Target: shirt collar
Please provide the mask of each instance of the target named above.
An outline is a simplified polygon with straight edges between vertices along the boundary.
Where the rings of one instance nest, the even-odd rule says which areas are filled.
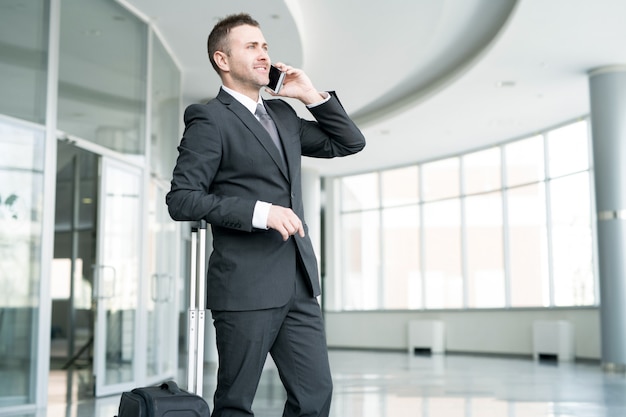
[[[264,104],[261,97],[259,94],[259,98],[256,102],[245,95],[222,85],[222,89],[228,93],[245,107],[254,115],[258,104]]]

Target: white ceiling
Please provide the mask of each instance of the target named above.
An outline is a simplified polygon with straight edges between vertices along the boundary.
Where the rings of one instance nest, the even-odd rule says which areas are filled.
[[[247,12],[260,22],[273,60],[286,62],[304,69],[320,90],[336,90],[343,104],[364,132],[368,143],[365,150],[355,156],[331,160],[304,159],[303,164],[326,176],[360,172],[428,160],[533,134],[540,130],[584,116],[589,112],[587,71],[595,67],[626,64],[626,0],[620,0],[316,0],[231,0],[227,1],[201,0],[156,1],[152,0],[118,0],[152,20],[182,69],[185,104],[204,100],[217,94],[220,83],[206,56],[206,38],[217,19],[232,13]],[[297,103],[302,116],[309,117]],[[502,82],[511,86],[499,87]]]

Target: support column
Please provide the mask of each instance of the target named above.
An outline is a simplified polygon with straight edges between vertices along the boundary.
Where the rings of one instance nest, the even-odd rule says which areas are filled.
[[[591,118],[597,218],[598,250],[600,294],[600,307],[602,354],[602,366],[606,371],[626,371],[626,285],[626,65],[596,68],[589,72]]]

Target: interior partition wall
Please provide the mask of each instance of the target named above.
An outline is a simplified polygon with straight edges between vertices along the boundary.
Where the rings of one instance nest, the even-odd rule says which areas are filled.
[[[179,227],[169,219],[163,205],[180,133],[181,99],[180,70],[166,45],[151,25],[120,2],[111,0],[63,0],[31,1],[9,0],[0,3],[0,214],[0,373],[12,382],[0,385],[0,414],[45,407],[51,356],[51,338],[60,333],[52,329],[51,306],[61,293],[73,306],[92,311],[95,341],[91,347],[86,342],[85,359],[92,362],[98,396],[176,375],[177,342],[170,332],[177,329],[180,304]],[[66,159],[87,152],[100,169],[94,181],[99,192],[95,199],[76,191],[67,203],[60,197],[55,208],[55,192],[69,184],[56,184],[68,178],[57,178],[57,164],[71,164],[76,175],[81,175],[79,166]],[[93,228],[96,260],[94,264],[71,244],[73,233],[57,233],[57,227],[81,228],[80,216],[68,224],[71,214],[96,203],[97,227]],[[81,287],[71,289],[76,276]],[[80,297],[72,297],[73,291],[81,291]]]
[[[0,210],[0,371],[5,379],[12,382],[0,385],[0,408],[34,403],[36,396],[37,369],[45,365],[38,354],[38,329],[46,324],[40,314],[40,306],[47,301],[40,298],[39,293],[42,278],[41,274],[42,268],[43,200],[44,172],[43,165],[45,132],[41,127],[4,118],[0,118]]]
[[[0,373],[7,382],[0,385],[0,410],[20,407],[35,403],[40,392],[37,385],[42,368],[46,369],[46,358],[40,357],[41,348],[46,346],[40,339],[40,329],[45,325],[45,300],[40,295],[44,266],[44,202],[46,131],[45,127],[48,80],[48,55],[49,5],[47,1],[34,2],[2,1],[0,5],[0,105],[0,212]]]

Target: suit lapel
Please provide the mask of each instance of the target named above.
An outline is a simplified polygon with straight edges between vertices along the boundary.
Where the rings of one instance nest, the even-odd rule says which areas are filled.
[[[283,162],[279,152],[269,134],[256,118],[249,110],[230,95],[221,89],[218,95],[218,99],[230,109],[247,127],[270,155],[274,162],[279,168],[284,177],[289,180],[287,168]],[[280,136],[281,134],[281,129],[277,123],[275,123]],[[289,153],[285,151],[285,157]],[[273,116],[273,112],[270,116]]]

